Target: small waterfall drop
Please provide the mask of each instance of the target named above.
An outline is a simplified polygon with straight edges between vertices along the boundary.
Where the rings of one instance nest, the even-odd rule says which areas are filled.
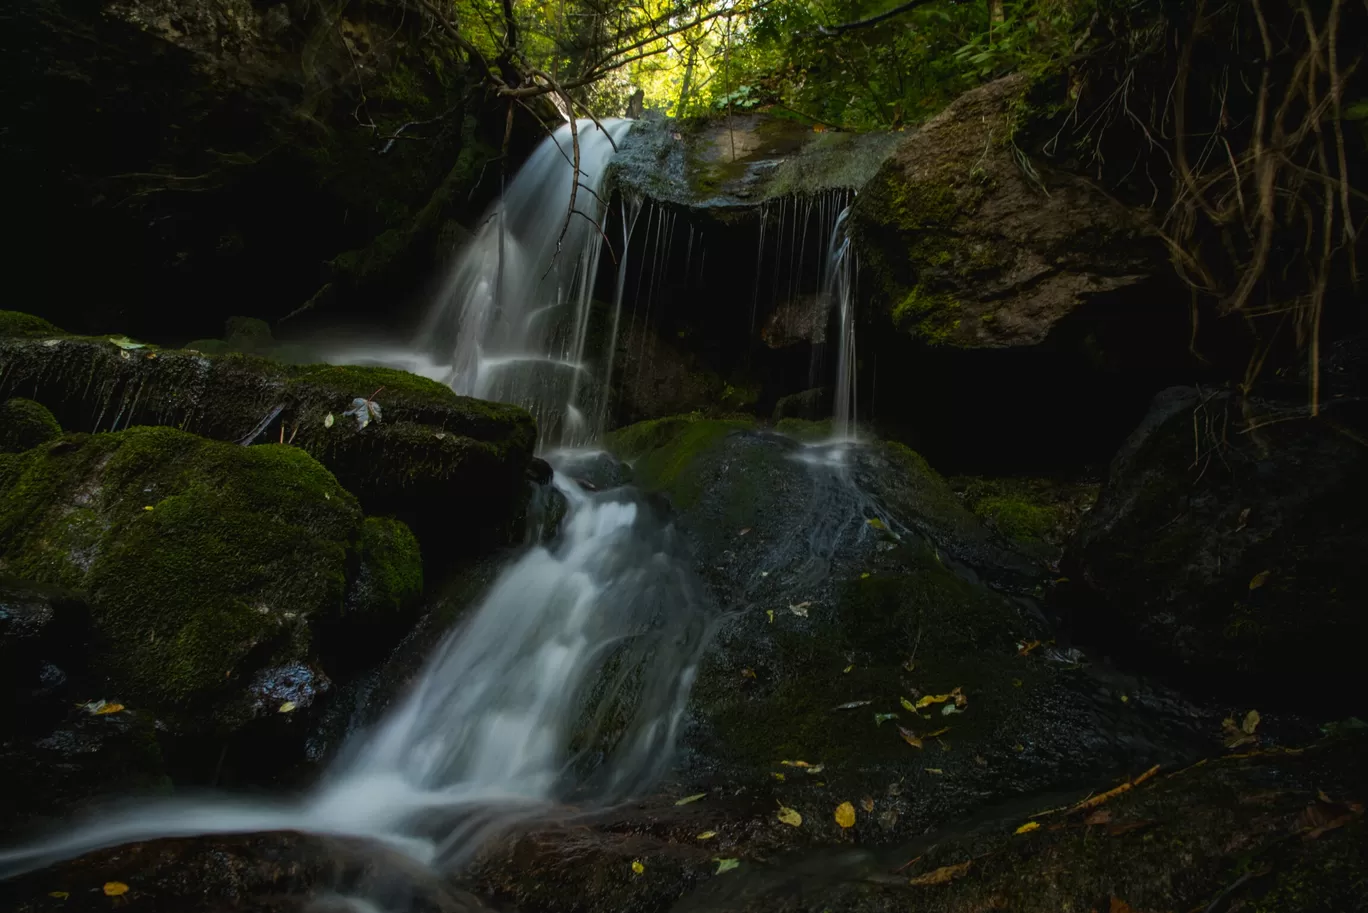
[[[857,414],[855,313],[855,281],[856,266],[848,229],[849,205],[838,214],[831,236],[827,259],[824,293],[830,306],[837,310],[839,323],[837,372],[833,414],[832,431],[834,438],[854,441],[857,437],[856,421]]]

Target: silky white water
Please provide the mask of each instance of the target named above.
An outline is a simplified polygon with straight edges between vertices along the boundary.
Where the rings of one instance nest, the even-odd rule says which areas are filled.
[[[559,536],[549,545],[533,547],[505,569],[467,622],[447,636],[414,686],[373,729],[358,733],[315,788],[297,799],[268,802],[219,797],[136,802],[109,810],[64,833],[0,853],[0,878],[104,847],[164,837],[285,830],[377,839],[429,865],[457,865],[492,834],[572,798],[580,806],[614,802],[652,781],[667,763],[710,622],[705,601],[683,557],[674,530],[626,489],[589,494],[558,473],[554,483],[571,505]]]

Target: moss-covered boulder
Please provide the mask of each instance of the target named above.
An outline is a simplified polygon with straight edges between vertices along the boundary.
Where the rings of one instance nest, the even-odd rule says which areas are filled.
[[[1311,418],[1302,403],[1244,399],[1230,392],[1174,388],[1157,396],[1150,413],[1114,459],[1096,508],[1089,514],[1066,555],[1065,573],[1079,586],[1070,613],[1079,632],[1120,655],[1211,690],[1242,695],[1265,706],[1304,706],[1306,693],[1316,694],[1316,706],[1363,711],[1365,695],[1359,671],[1361,646],[1368,633],[1368,520],[1361,506],[1368,502],[1368,450],[1362,444],[1368,419],[1361,402],[1351,396],[1328,402],[1320,418]]]
[[[0,379],[0,395],[24,395],[50,408],[69,431],[112,431],[139,424],[172,426],[222,441],[290,443],[320,460],[371,514],[394,515],[412,525],[427,546],[489,542],[504,539],[517,521],[526,490],[524,476],[537,435],[531,417],[520,408],[460,397],[438,382],[388,368],[282,364],[246,354],[211,355],[187,350],[164,350],[116,338],[61,337],[48,339],[0,338],[0,355],[7,367]]]
[[[1008,477],[981,477],[965,476],[948,479],[949,484],[970,511],[987,525],[1009,538],[1019,547],[1052,563],[1057,562],[1065,545],[1095,503],[1100,485],[1093,482],[1064,479]]]
[[[0,453],[19,453],[60,435],[63,430],[49,409],[38,403],[24,398],[13,398],[0,405]]]
[[[930,343],[962,347],[1032,346],[1042,342],[1058,322],[1091,298],[1135,286],[1164,266],[1164,251],[1147,236],[1142,219],[1079,177],[1057,172],[1024,154],[1013,142],[1020,121],[1030,116],[1024,101],[1029,79],[1017,74],[969,91],[915,132],[910,132],[861,191],[852,208],[851,224],[861,255],[861,268],[880,292],[895,326]]]
[[[0,566],[5,573],[83,590],[89,594],[96,647],[91,661],[107,680],[108,698],[176,720],[178,728],[233,730],[255,717],[274,716],[285,699],[301,710],[328,685],[314,641],[314,629],[340,619],[359,565],[367,566],[363,591],[353,594],[358,611],[383,614],[410,596],[420,571],[412,537],[385,523],[383,535],[368,534],[359,504],[325,468],[298,447],[275,445],[244,447],[211,441],[173,428],[136,428],[117,433],[69,436],[13,457],[0,488]]]

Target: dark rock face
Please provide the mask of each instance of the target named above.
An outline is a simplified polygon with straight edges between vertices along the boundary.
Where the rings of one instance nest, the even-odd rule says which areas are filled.
[[[29,399],[13,398],[0,405],[0,453],[19,453],[61,435],[61,428],[49,409]]]
[[[1322,696],[1320,706],[1363,710],[1359,655],[1368,630],[1368,565],[1361,559],[1368,547],[1368,521],[1361,508],[1368,496],[1368,451],[1362,444],[1366,412],[1362,401],[1349,397],[1328,401],[1321,418],[1311,418],[1303,404],[1253,399],[1243,402],[1231,392],[1173,388],[1157,397],[1150,412],[1115,459],[1096,508],[1087,517],[1067,556],[1066,572],[1086,586],[1071,614],[1079,632],[1134,660],[1157,664],[1180,678],[1212,689],[1242,693],[1271,705],[1302,703],[1297,694],[1307,688]]]
[[[332,306],[343,307],[382,286],[401,302],[414,283],[437,265],[437,240],[443,221],[471,216],[498,190],[497,171],[481,172],[503,138],[503,118],[461,101],[467,90],[462,69],[441,31],[400,4],[378,3],[331,11],[307,3],[234,0],[128,0],[91,4],[51,0],[20,0],[0,12],[1,105],[13,114],[1,155],[12,216],[25,227],[5,250],[16,300],[46,303],[45,315],[82,332],[124,332],[170,344],[213,335],[249,300],[256,315],[276,321],[327,288]],[[519,156],[540,131],[531,115],[519,115],[513,139]],[[54,251],[83,252],[83,270],[48,270]],[[401,124],[430,121],[403,134],[423,142],[389,141]]]

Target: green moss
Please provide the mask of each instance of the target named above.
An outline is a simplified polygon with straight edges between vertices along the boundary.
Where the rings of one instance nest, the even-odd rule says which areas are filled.
[[[246,448],[214,442],[169,428],[136,428],[114,434],[78,435],[35,449],[0,503],[0,558],[7,570],[32,579],[78,587],[91,593],[107,670],[132,699],[166,710],[202,706],[233,686],[238,675],[265,662],[297,659],[308,650],[308,622],[339,613],[346,587],[349,552],[360,533],[361,517],[357,504],[329,472],[298,448],[273,445]]]
[[[50,410],[35,401],[21,398],[13,398],[0,405],[0,452],[18,453],[29,449],[61,435],[62,429]]]
[[[1054,519],[1048,510],[1022,500],[1004,497],[989,497],[980,501],[976,508],[976,513],[990,520],[996,529],[1011,538],[1028,542],[1044,540],[1054,526]]]
[[[417,540],[406,524],[392,518],[371,516],[363,522],[360,547],[361,571],[355,586],[357,597],[356,604],[368,611],[393,614],[411,607],[421,594],[423,587],[422,559]]]
[[[932,345],[945,343],[960,325],[960,320],[952,315],[960,308],[960,303],[948,294],[929,292],[919,283],[893,307],[892,316],[895,326],[899,329],[910,332]]]
[[[232,347],[224,340],[216,339],[198,339],[187,343],[182,347],[186,350],[194,351],[209,355],[227,354],[232,351]]]
[[[970,510],[990,527],[1024,545],[1060,548],[1077,527],[1085,513],[1095,502],[1099,488],[1096,483],[1040,478],[998,478],[958,477],[950,480],[951,486]]]
[[[632,461],[634,478],[644,489],[668,493],[677,507],[686,508],[694,503],[699,493],[698,481],[690,470],[698,457],[731,433],[757,426],[753,418],[712,419],[690,416],[682,416],[647,421],[615,432],[608,436],[607,448],[622,459]]]
[[[421,376],[385,367],[317,365],[309,365],[293,370],[290,382],[334,394],[349,406],[353,398],[374,396],[378,402],[401,400],[407,405],[449,407],[455,405],[462,405],[485,414],[494,414],[501,410],[497,404],[487,404],[477,400],[465,401],[445,385]]]
[[[46,337],[67,335],[65,332],[46,320],[23,312],[0,310],[0,337]]]
[[[832,423],[830,419],[820,420],[811,420],[795,418],[785,418],[778,421],[774,427],[776,431],[800,441],[809,442],[831,439],[832,434]]]

